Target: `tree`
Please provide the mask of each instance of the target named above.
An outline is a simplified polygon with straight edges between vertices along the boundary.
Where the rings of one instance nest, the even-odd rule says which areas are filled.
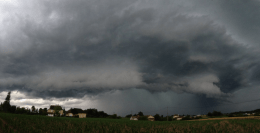
[[[60,116],[60,115],[59,111],[63,109],[59,106],[55,106],[54,109],[55,114],[56,116]]]
[[[130,114],[125,116],[127,118],[131,118],[132,115]]]
[[[117,118],[117,114],[112,114],[114,115],[110,115],[108,118],[116,119]]]
[[[11,113],[15,113],[16,111],[16,105],[15,107],[14,105],[10,107],[10,111]]]
[[[148,117],[146,116],[141,116],[137,119],[140,120],[148,120]]]
[[[42,115],[43,115],[43,109],[41,107],[39,110],[39,114]]]
[[[108,114],[103,111],[98,111],[98,116],[102,118],[104,118],[108,116]]]
[[[32,113],[35,113],[35,106],[33,106],[31,107]]]
[[[3,109],[3,105],[1,101],[0,107],[0,111],[4,110]]]
[[[212,115],[215,116],[222,116],[223,114],[222,113],[217,111],[213,111]]]
[[[10,112],[11,108],[10,102],[11,92],[8,92],[8,93],[4,102],[3,106],[3,110],[6,112]]]
[[[99,113],[97,109],[93,108],[94,109],[88,109],[84,111],[87,113],[88,117],[99,117],[99,116],[104,114],[100,113]]]
[[[43,115],[47,115],[47,108],[44,108],[43,111]]]
[[[155,122],[156,121],[160,121],[161,119],[160,115],[158,114],[154,115]]]
[[[139,111],[141,112],[138,112],[139,117],[140,116],[144,116],[143,113],[144,112]]]
[[[186,115],[183,119],[182,117],[182,120],[191,120],[190,115]]]
[[[210,112],[209,111],[207,115],[210,117],[212,116],[212,113]]]
[[[208,114],[209,117],[216,116],[222,116],[223,114],[222,113],[217,111],[213,111],[212,114],[210,111]]]

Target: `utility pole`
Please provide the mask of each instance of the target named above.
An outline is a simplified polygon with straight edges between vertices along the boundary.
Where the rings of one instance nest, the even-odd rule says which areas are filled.
[[[132,114],[132,109],[131,111],[131,116]]]
[[[168,105],[167,107],[167,122],[168,120]]]

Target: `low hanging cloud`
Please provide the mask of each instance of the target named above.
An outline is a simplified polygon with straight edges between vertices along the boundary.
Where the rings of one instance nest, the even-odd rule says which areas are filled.
[[[179,93],[203,94],[209,97],[228,97],[232,93],[250,84],[250,71],[258,70],[254,67],[258,59],[254,57],[255,53],[236,40],[227,32],[227,28],[214,20],[214,18],[207,15],[199,14],[195,15],[188,10],[184,11],[176,6],[173,10],[165,3],[133,1],[123,2],[115,1],[99,2],[91,1],[65,1],[61,3],[49,1],[29,1],[13,3],[4,3],[5,8],[0,22],[2,26],[0,36],[0,61],[0,86],[1,90],[18,90],[31,95],[42,97],[83,97],[85,93],[99,94],[105,91],[130,89],[132,88],[145,89],[151,92],[160,92],[173,91]],[[174,2],[186,5],[186,3]],[[253,74],[254,78],[258,76]]]
[[[23,86],[29,89],[36,90],[50,90],[63,91],[71,89],[75,89],[84,90],[85,88],[96,89],[118,89],[131,88],[137,86],[141,86],[142,82],[141,74],[137,71],[135,67],[125,63],[121,65],[117,64],[118,65],[110,64],[101,64],[93,66],[79,67],[75,66],[74,68],[65,68],[62,70],[56,68],[49,71],[44,71],[37,75],[29,76],[22,76],[18,78],[9,78],[3,77],[0,81],[1,86],[12,86],[13,84]]]

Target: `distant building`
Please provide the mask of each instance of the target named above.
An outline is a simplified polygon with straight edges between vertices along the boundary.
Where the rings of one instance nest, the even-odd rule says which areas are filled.
[[[51,105],[49,109],[47,111],[48,116],[53,117],[55,116],[55,108],[61,116],[62,115],[64,114],[64,113],[61,106],[59,105]]]
[[[182,117],[178,117],[177,120],[182,120]]]
[[[174,116],[173,114],[173,118],[178,118],[179,116],[179,114],[175,114]]]
[[[140,116],[138,115],[136,116],[131,116],[130,120],[138,120]]]
[[[86,118],[86,114],[87,115],[83,110],[78,108],[73,108],[75,109],[71,109],[66,112],[66,116],[70,117],[74,117],[78,116],[80,118]]]
[[[175,114],[174,116],[173,114],[173,119],[179,120],[183,120],[181,119],[185,116],[180,116],[179,114]]]
[[[155,118],[153,116],[149,115],[148,116],[148,120],[151,121],[155,121]]]

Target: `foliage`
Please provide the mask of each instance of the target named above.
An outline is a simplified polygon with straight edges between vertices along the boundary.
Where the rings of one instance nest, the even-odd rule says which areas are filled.
[[[228,117],[235,117],[237,115],[231,114],[229,114]]]
[[[58,116],[59,118],[60,114],[59,111],[63,109],[59,106],[55,106],[54,109],[55,116]]]
[[[143,112],[139,111],[141,112],[138,112],[139,117],[140,116],[144,116]]]
[[[13,104],[10,108],[10,112],[13,113],[17,112],[16,111],[16,106],[14,105]]]
[[[109,116],[108,117],[108,118],[115,119],[121,119],[121,117],[119,116],[116,115],[118,114],[114,114]]]
[[[190,117],[190,115],[188,115],[184,117],[183,116],[182,120],[192,120]]]
[[[43,109],[41,107],[39,110],[39,114],[42,115],[43,113]]]
[[[0,111],[3,111],[3,105],[1,101],[0,107]]]
[[[157,115],[154,115],[155,121],[161,121],[161,118],[159,114],[155,114]]]
[[[198,119],[203,118],[201,116],[197,116],[193,119]]]
[[[33,113],[34,113],[36,109],[35,110],[35,106],[32,106],[31,108]]]
[[[108,114],[103,111],[98,111],[98,110],[94,108],[92,109],[88,109],[83,111],[87,114],[87,117],[98,118],[103,118],[108,117]]]
[[[127,118],[131,118],[132,115],[130,114],[125,116]]]
[[[43,115],[47,115],[47,108],[44,108],[43,111]]]
[[[8,93],[3,104],[3,111],[6,112],[10,112],[11,108],[10,101],[11,96],[11,92],[8,92]]]
[[[208,114],[209,117],[220,116],[224,115],[222,113],[217,111],[213,111],[212,114],[210,111]]]
[[[168,116],[168,121],[173,121],[173,116]]]
[[[137,119],[140,120],[148,120],[148,117],[146,116],[141,116]]]

